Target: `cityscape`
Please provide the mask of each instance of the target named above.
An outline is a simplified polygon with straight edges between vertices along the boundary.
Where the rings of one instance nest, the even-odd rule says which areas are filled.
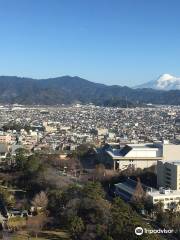
[[[178,239],[179,234],[180,186],[180,106],[155,105],[149,104],[143,107],[129,108],[96,106],[91,103],[86,105],[81,104],[54,106],[28,106],[16,104],[0,106],[0,147],[1,211],[0,220],[2,224],[4,237],[15,239],[15,233],[24,239],[34,235],[37,237],[42,235],[42,230],[50,227],[64,229],[59,233],[50,232],[52,239],[60,235],[59,239],[79,238],[89,236],[90,232],[95,231],[92,236],[97,237],[96,226],[100,220],[91,223],[94,230],[87,229],[83,231],[84,227],[80,219],[76,219],[75,223],[67,222],[67,229],[59,220],[74,217],[68,211],[76,206],[76,201],[84,201],[84,197],[92,201],[95,205],[102,201],[108,208],[120,207],[119,212],[123,206],[128,209],[130,204],[134,216],[129,216],[128,221],[138,221],[138,226],[162,228],[170,231],[167,238],[165,233],[160,234],[161,239]],[[94,206],[103,214],[108,214],[99,206]],[[113,236],[123,235],[123,229],[121,233],[111,231]],[[90,211],[88,206],[82,206],[82,211]],[[100,236],[105,235],[100,231]],[[119,202],[118,198],[125,202]],[[50,215],[52,219],[49,223]],[[123,239],[127,239],[126,235]]]
[[[176,0],[125,0],[33,0],[29,1],[19,0],[0,0],[0,207],[0,239],[5,240],[180,240],[180,67],[180,30],[180,1]]]

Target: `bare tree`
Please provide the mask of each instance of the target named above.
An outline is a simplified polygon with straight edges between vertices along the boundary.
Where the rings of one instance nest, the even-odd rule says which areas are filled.
[[[35,195],[34,199],[32,200],[32,204],[37,210],[39,209],[46,210],[46,208],[48,204],[48,198],[45,192],[41,191],[40,193]]]
[[[137,180],[137,184],[134,192],[131,199],[132,202],[140,202],[144,200],[145,196],[145,192],[141,184],[140,178],[137,178],[138,182]]]

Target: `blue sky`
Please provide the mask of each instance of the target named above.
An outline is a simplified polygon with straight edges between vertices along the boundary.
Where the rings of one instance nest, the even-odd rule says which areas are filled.
[[[0,0],[0,75],[14,75],[41,78],[66,75],[79,76],[92,81],[110,84],[128,85],[131,86],[157,78],[161,73],[169,73],[180,77],[180,0],[65,0]]]

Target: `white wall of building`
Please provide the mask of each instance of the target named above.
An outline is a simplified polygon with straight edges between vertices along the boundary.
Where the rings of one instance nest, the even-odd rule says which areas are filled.
[[[147,148],[134,148],[125,156],[128,157],[137,157],[135,158],[140,157],[140,158],[144,157],[146,158],[153,157],[157,157],[159,156],[158,152],[159,154],[159,149],[157,148],[151,148],[153,149]]]
[[[179,211],[180,210],[178,204],[180,200],[180,191],[172,191],[172,190],[166,193],[160,193],[160,191],[150,192],[147,193],[147,196],[149,199],[153,204],[153,205],[158,203],[161,202],[163,203],[163,206],[164,210],[174,208],[175,205],[177,205],[177,209],[175,210]]]
[[[172,160],[170,161],[180,160],[180,145],[166,144],[164,144],[163,147],[163,160],[167,161]]]

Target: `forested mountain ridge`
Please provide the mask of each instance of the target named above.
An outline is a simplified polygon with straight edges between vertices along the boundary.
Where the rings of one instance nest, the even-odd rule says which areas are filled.
[[[138,104],[150,103],[157,104],[165,104],[180,105],[180,90],[173,90],[167,91],[155,90],[150,88],[142,89],[134,89],[124,86],[115,85],[109,86],[104,84],[96,83],[77,77],[66,76],[53,78],[43,79],[38,80],[30,78],[24,78],[9,76],[0,76],[0,103],[4,103],[33,104],[41,104],[45,105],[66,104],[70,104],[79,102],[84,104],[90,102],[98,105],[113,106],[132,106]]]

